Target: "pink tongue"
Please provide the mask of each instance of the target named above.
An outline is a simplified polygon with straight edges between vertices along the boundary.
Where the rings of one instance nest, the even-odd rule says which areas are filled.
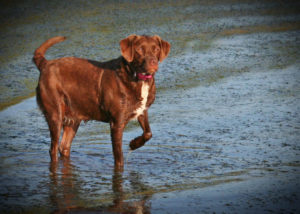
[[[152,77],[152,75],[144,75],[141,73],[136,74],[138,75],[138,79],[143,80],[151,79]]]

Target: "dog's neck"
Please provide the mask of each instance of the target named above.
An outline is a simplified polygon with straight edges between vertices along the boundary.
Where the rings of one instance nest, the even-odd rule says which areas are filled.
[[[127,75],[128,77],[131,81],[137,81],[137,75],[135,70],[130,63],[127,62],[123,56],[122,58],[122,63],[121,61],[123,70]]]

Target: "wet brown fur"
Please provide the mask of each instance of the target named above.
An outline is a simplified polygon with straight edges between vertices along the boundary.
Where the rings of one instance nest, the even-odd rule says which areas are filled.
[[[162,61],[168,55],[170,48],[170,44],[162,39],[158,36],[142,36],[132,35],[120,41],[121,52],[122,56],[107,62],[99,62],[80,58],[70,57],[48,60],[44,57],[47,49],[56,43],[63,41],[66,37],[55,37],[48,40],[37,49],[34,54],[33,60],[40,71],[40,76],[38,85],[36,91],[38,104],[44,115],[48,124],[51,138],[50,156],[52,161],[57,161],[59,151],[62,157],[69,157],[72,140],[76,134],[81,121],[95,120],[110,123],[111,135],[115,165],[117,169],[123,169],[122,137],[124,128],[129,121],[136,116],[143,130],[143,134],[130,142],[130,148],[133,150],[142,146],[150,139],[152,135],[148,120],[148,115],[147,110],[154,101],[155,97],[155,82],[154,77],[158,67],[158,61]],[[149,85],[149,91],[147,99],[146,108],[141,115],[137,116],[135,110],[139,108],[142,100],[141,91],[144,84]],[[137,73],[147,73],[147,75],[152,75],[152,79],[142,80],[137,78]],[[60,144],[59,143],[61,130],[64,130]]]

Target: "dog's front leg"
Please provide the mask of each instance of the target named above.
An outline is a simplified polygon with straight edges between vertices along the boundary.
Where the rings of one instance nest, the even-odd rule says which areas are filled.
[[[148,112],[146,111],[144,111],[144,114],[139,116],[138,119],[139,123],[143,130],[143,134],[140,136],[136,138],[130,142],[130,146],[131,150],[135,150],[135,149],[139,148],[144,145],[147,141],[151,139],[152,135],[150,126],[148,120]]]
[[[120,171],[122,171],[124,165],[122,147],[122,140],[124,127],[125,126],[120,124],[111,122],[110,124],[111,132],[111,137],[113,150],[114,158],[115,170]]]

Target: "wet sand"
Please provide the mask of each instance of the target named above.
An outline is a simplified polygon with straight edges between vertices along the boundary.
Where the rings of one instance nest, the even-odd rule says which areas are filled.
[[[75,14],[74,9],[83,2],[75,1],[67,13],[59,6],[39,4],[35,7],[29,7],[26,3],[15,9],[8,5],[6,15],[21,10],[20,16],[11,17],[12,23],[2,22],[5,30],[1,42],[1,77],[1,106],[6,108],[0,112],[0,212],[17,213],[208,213],[300,213],[300,148],[299,144],[300,134],[300,57],[300,17],[296,9],[299,5],[292,1],[283,5],[278,1],[226,1],[200,2],[196,1],[137,4],[127,5],[123,3],[103,5],[104,11],[92,1],[83,5]],[[109,129],[107,124],[91,121],[81,125],[72,146],[70,161],[60,160],[56,165],[50,164],[48,153],[50,141],[47,125],[36,104],[34,97],[20,101],[33,93],[39,73],[31,62],[32,52],[47,36],[72,33],[72,37],[65,42],[50,49],[47,58],[53,58],[68,55],[104,60],[119,56],[118,41],[129,33],[142,33],[159,34],[173,45],[171,54],[160,66],[156,79],[158,89],[155,104],[148,110],[153,137],[145,146],[129,154],[128,142],[142,131],[135,122],[130,123],[124,134],[125,172],[114,174]],[[64,22],[57,18],[67,16],[71,14],[75,17]],[[122,25],[122,18],[126,17],[127,25]],[[37,38],[31,39],[31,30]],[[110,23],[119,23],[121,27],[114,26]],[[159,14],[150,21],[153,14]],[[20,36],[22,42],[16,42]],[[75,20],[81,27],[76,27]],[[15,105],[9,103],[21,102]],[[9,44],[13,49],[8,50]]]

